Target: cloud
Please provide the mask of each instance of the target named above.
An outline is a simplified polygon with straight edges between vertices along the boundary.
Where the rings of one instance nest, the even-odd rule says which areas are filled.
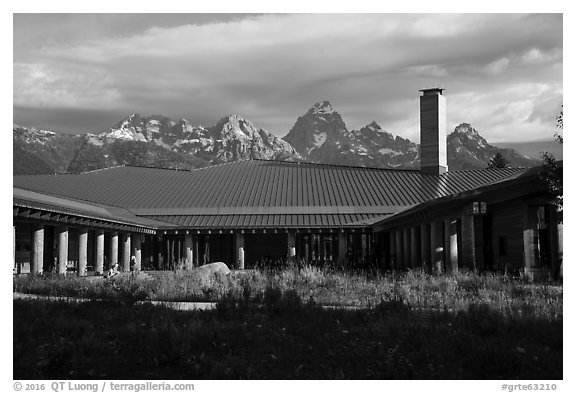
[[[543,50],[539,48],[531,48],[521,56],[521,61],[523,65],[541,65],[548,64],[556,62],[562,58],[562,52],[561,48],[554,48],[550,50]]]
[[[103,70],[92,67],[84,67],[80,69],[72,65],[60,64],[56,65],[41,63],[15,63],[13,68],[14,74],[14,105],[41,107],[66,106],[76,108],[88,108],[92,106],[106,105],[111,102],[117,101],[120,95],[114,84],[113,79]]]
[[[512,135],[517,140],[525,141],[546,139],[552,136],[555,124],[554,119],[561,109],[562,97],[561,85],[551,85],[540,83],[512,84],[502,89],[479,94],[475,93],[467,93],[454,96],[449,98],[449,120],[450,128],[461,122],[470,122],[490,143],[509,141]]]
[[[502,58],[492,62],[485,67],[485,72],[490,75],[496,75],[500,74],[506,70],[510,64],[510,60],[507,58]]]
[[[359,128],[374,119],[391,132],[417,138],[418,116],[417,105],[418,89],[431,84],[443,84],[447,89],[451,118],[470,116],[470,122],[505,106],[507,115],[518,110],[517,118],[525,122],[537,121],[529,116],[539,97],[527,98],[515,93],[514,86],[545,85],[558,96],[562,96],[562,17],[506,14],[283,14],[253,16],[190,24],[181,18],[171,26],[166,16],[159,25],[139,23],[140,28],[131,27],[128,18],[122,34],[90,34],[81,39],[66,40],[60,30],[57,41],[42,41],[34,51],[27,47],[26,60],[14,65],[14,103],[22,107],[28,106],[114,109],[189,118],[194,123],[210,125],[225,114],[238,113],[280,135],[284,135],[294,123],[314,102],[326,99],[332,102],[350,128]],[[15,59],[23,57],[15,47]],[[510,116],[502,116],[501,121],[508,121]]]

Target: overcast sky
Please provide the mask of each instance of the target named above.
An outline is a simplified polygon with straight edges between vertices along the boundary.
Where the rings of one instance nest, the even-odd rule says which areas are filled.
[[[188,14],[67,14],[14,14],[13,87],[14,122],[23,125],[68,132],[104,131],[133,111],[145,115],[160,114],[176,119],[184,117],[196,125],[211,126],[227,114],[238,114],[282,137],[316,101],[328,100],[342,116],[349,129],[358,129],[374,120],[387,130],[419,143],[419,88],[434,86],[446,87],[449,132],[460,122],[469,122],[490,142],[550,139],[563,101],[563,15],[475,14],[295,14],[266,15]]]

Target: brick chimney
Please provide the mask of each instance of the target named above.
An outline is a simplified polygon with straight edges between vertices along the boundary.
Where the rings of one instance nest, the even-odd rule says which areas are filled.
[[[421,171],[422,173],[439,175],[448,171],[447,158],[446,119],[446,99],[441,88],[430,88],[421,90],[420,103],[420,124],[421,132],[420,149]]]

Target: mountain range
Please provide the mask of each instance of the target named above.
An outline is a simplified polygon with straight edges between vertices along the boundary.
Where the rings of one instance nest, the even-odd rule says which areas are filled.
[[[547,151],[554,155],[556,159],[563,160],[563,145],[551,138],[547,140],[520,142],[507,142],[494,144],[498,147],[503,148],[514,149],[519,153],[530,158],[540,159],[542,151]]]
[[[75,173],[119,165],[131,165],[189,169],[245,159],[260,159],[306,161],[332,164],[387,168],[415,169],[419,167],[419,145],[383,129],[374,120],[359,130],[348,130],[342,118],[327,101],[317,103],[297,120],[286,136],[280,138],[238,115],[231,115],[224,117],[211,127],[192,125],[186,118],[176,121],[161,115],[145,116],[131,114],[107,130],[100,133],[76,134],[64,134],[13,125],[13,174]],[[503,149],[489,144],[470,124],[462,123],[447,137],[449,170],[485,168],[492,157],[499,152],[508,160],[511,166],[526,167],[537,165],[538,161],[522,155],[511,149]]]

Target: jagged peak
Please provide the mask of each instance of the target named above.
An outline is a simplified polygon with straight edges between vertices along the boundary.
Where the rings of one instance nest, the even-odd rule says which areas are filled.
[[[241,116],[236,114],[230,114],[220,119],[216,125],[212,129],[217,131],[217,133],[222,133],[230,135],[234,135],[238,136],[242,138],[253,138],[254,134],[258,132],[258,129],[253,123]]]
[[[137,122],[141,120],[142,118],[142,116],[138,113],[131,113],[122,120],[124,121],[128,121],[132,122],[136,121]]]
[[[226,116],[223,119],[233,120],[238,121],[246,121],[246,120],[243,116],[236,114],[230,114]]]
[[[355,131],[355,133],[372,133],[381,134],[379,133],[385,134],[392,135],[390,132],[383,129],[381,127],[376,121],[372,121],[372,122],[363,127],[358,131]]]
[[[479,135],[478,131],[472,127],[469,123],[462,123],[458,125],[454,128],[454,133],[461,134],[475,135]]]
[[[361,128],[363,129],[360,130],[369,130],[377,132],[384,131],[381,127],[376,121],[372,121],[372,122]]]
[[[30,132],[36,132],[40,131],[36,128],[34,127],[29,127],[18,124],[13,124],[13,130],[20,130]]]
[[[181,118],[178,122],[178,124],[181,124],[183,128],[185,128],[191,130],[206,130],[207,128],[202,125],[193,125],[191,122],[184,118]]]
[[[141,118],[140,114],[136,113],[132,113],[125,117],[113,126],[110,130],[118,129],[122,129],[128,127],[133,126],[135,122],[139,123],[141,122]]]
[[[228,123],[233,124],[240,124],[240,125],[244,124],[250,127],[255,128],[256,128],[254,124],[243,116],[236,114],[230,114],[226,116],[225,116],[218,121],[218,124],[224,124]]]
[[[17,124],[13,124],[13,131],[19,130],[25,132],[25,133],[34,134],[41,136],[47,137],[51,137],[56,135],[56,132],[48,130],[35,128],[36,127],[28,127]]]
[[[448,142],[457,141],[460,143],[468,144],[471,142],[476,145],[480,148],[490,147],[491,145],[481,136],[477,130],[472,127],[469,123],[462,123],[455,127],[454,131],[450,134],[448,138]]]
[[[334,111],[331,105],[328,101],[321,101],[314,104],[314,105],[308,112],[316,115],[317,114],[330,114],[334,113]]]

